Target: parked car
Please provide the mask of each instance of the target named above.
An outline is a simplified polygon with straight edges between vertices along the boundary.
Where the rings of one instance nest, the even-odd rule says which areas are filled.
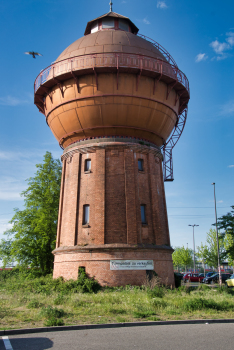
[[[234,274],[232,274],[225,282],[228,288],[229,287],[234,287]]]
[[[204,278],[203,283],[210,284],[218,283],[219,281],[219,274],[217,273],[213,274],[212,276]],[[231,274],[226,273],[222,273],[221,276],[222,279],[222,283],[225,283],[226,280],[230,278]]]
[[[188,282],[201,282],[204,278],[204,276],[199,276],[202,274],[192,273],[188,273],[183,276],[183,280],[185,283]]]
[[[208,272],[205,277],[209,277],[215,274],[215,272]]]

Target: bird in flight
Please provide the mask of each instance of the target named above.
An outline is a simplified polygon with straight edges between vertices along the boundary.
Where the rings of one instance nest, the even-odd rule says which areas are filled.
[[[25,54],[32,55],[33,58],[36,58],[36,56],[41,56],[43,55],[37,52],[31,51],[27,52],[25,52]]]

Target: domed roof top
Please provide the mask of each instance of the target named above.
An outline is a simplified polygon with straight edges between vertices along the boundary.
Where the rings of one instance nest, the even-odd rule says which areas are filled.
[[[162,60],[167,61],[161,52],[150,42],[130,32],[119,30],[110,29],[112,30],[107,30],[99,31],[85,36],[77,40],[65,49],[60,55],[55,62],[61,61],[65,59],[77,56],[93,54],[102,53],[124,53],[142,55]]]
[[[93,23],[104,18],[109,17],[118,18],[123,19],[127,21],[131,29],[132,33],[137,34],[139,30],[131,20],[127,17],[121,15],[117,13],[111,11],[95,19],[88,22],[86,27],[84,35],[90,34],[91,32],[91,28]]]

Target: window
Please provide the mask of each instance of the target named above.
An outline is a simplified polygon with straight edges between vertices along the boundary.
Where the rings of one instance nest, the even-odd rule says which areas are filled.
[[[87,171],[90,171],[91,169],[91,159],[86,159],[85,162],[85,169],[83,170]]]
[[[127,22],[125,20],[121,19],[119,19],[119,29],[126,31],[129,31],[129,27]]]
[[[144,205],[139,206],[141,207],[141,222],[142,224],[146,224],[147,223],[146,220],[146,212],[145,207],[147,206]]]
[[[106,18],[102,20],[102,27],[103,29],[107,29],[114,28],[114,19],[112,18]]]
[[[87,225],[89,224],[89,220],[90,206],[88,205],[84,205],[83,208],[83,225]]]
[[[143,167],[143,159],[138,159],[138,169],[139,171],[143,171],[144,170]]]
[[[94,33],[98,31],[98,22],[96,22],[92,25],[91,29],[91,33]]]

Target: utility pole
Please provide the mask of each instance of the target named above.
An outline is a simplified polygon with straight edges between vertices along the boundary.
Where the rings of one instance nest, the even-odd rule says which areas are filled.
[[[215,184],[216,183],[212,183],[212,184],[214,187],[214,197],[215,211],[216,227],[216,233],[217,245],[218,261],[218,265],[219,279],[219,283],[221,287],[222,284],[221,269],[220,265],[220,261],[219,244],[218,233],[217,222],[217,218],[216,201]]]
[[[196,226],[200,226],[195,224],[193,225],[189,225],[187,226],[192,226],[193,228],[193,253],[194,267],[194,274],[195,272],[195,246],[194,231],[194,227]]]

